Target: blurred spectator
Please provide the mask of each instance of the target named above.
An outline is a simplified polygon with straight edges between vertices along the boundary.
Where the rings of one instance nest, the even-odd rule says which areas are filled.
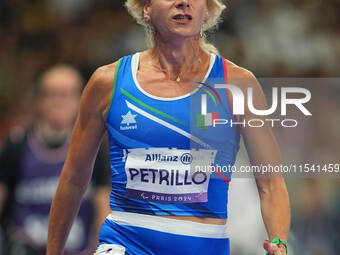
[[[336,248],[340,233],[335,224],[337,221],[338,215],[336,216],[331,214],[326,205],[328,195],[326,190],[328,190],[330,182],[322,179],[308,179],[301,183],[301,184],[297,194],[299,200],[302,204],[298,207],[294,208],[295,215],[292,220],[292,228],[291,230],[294,235],[299,241],[296,245],[294,254],[305,255],[318,255],[322,254],[333,255],[339,254]]]
[[[19,128],[13,129],[4,148],[0,160],[0,212],[3,224],[6,228],[9,241],[8,255],[33,255],[44,254],[47,237],[47,228],[50,205],[57,187],[60,173],[65,160],[73,125],[78,111],[80,95],[83,81],[78,71],[69,65],[57,65],[44,72],[39,80],[35,93],[33,107],[34,111],[33,122],[27,129]],[[108,204],[108,190],[106,186],[108,179],[103,172],[106,168],[104,158],[98,158],[92,184],[96,188],[96,192],[89,187],[85,195],[78,215],[72,228],[66,247],[65,254],[91,254],[95,249],[97,242],[97,234],[99,223],[109,213]],[[95,209],[93,213],[91,201],[94,202]]]

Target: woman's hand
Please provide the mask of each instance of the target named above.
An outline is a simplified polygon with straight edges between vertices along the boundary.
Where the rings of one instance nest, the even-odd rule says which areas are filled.
[[[272,244],[268,241],[270,240],[265,240],[263,244],[264,249],[267,251],[266,255],[286,255],[287,253],[286,247],[281,243],[279,244]]]

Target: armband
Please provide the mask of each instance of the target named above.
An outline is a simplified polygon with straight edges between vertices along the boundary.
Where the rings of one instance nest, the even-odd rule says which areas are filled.
[[[270,243],[273,244],[275,244],[279,246],[281,244],[283,244],[286,249],[286,253],[288,253],[287,244],[285,241],[277,237],[275,237],[275,239],[274,237]],[[267,252],[266,252],[266,255],[270,254]]]

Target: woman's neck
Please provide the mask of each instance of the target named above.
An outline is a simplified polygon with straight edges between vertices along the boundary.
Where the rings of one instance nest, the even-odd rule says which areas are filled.
[[[155,39],[155,46],[151,50],[152,57],[155,61],[154,65],[165,72],[171,77],[177,77],[185,73],[190,72],[194,72],[198,70],[200,66],[201,59],[208,55],[200,48],[199,41],[199,36],[192,38],[174,41],[174,42],[164,40],[156,36]]]

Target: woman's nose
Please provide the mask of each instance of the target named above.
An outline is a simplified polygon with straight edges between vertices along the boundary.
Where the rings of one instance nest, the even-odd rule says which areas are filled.
[[[190,7],[190,1],[188,0],[179,0],[178,2],[177,0],[176,6],[177,8],[182,9],[186,9]]]

